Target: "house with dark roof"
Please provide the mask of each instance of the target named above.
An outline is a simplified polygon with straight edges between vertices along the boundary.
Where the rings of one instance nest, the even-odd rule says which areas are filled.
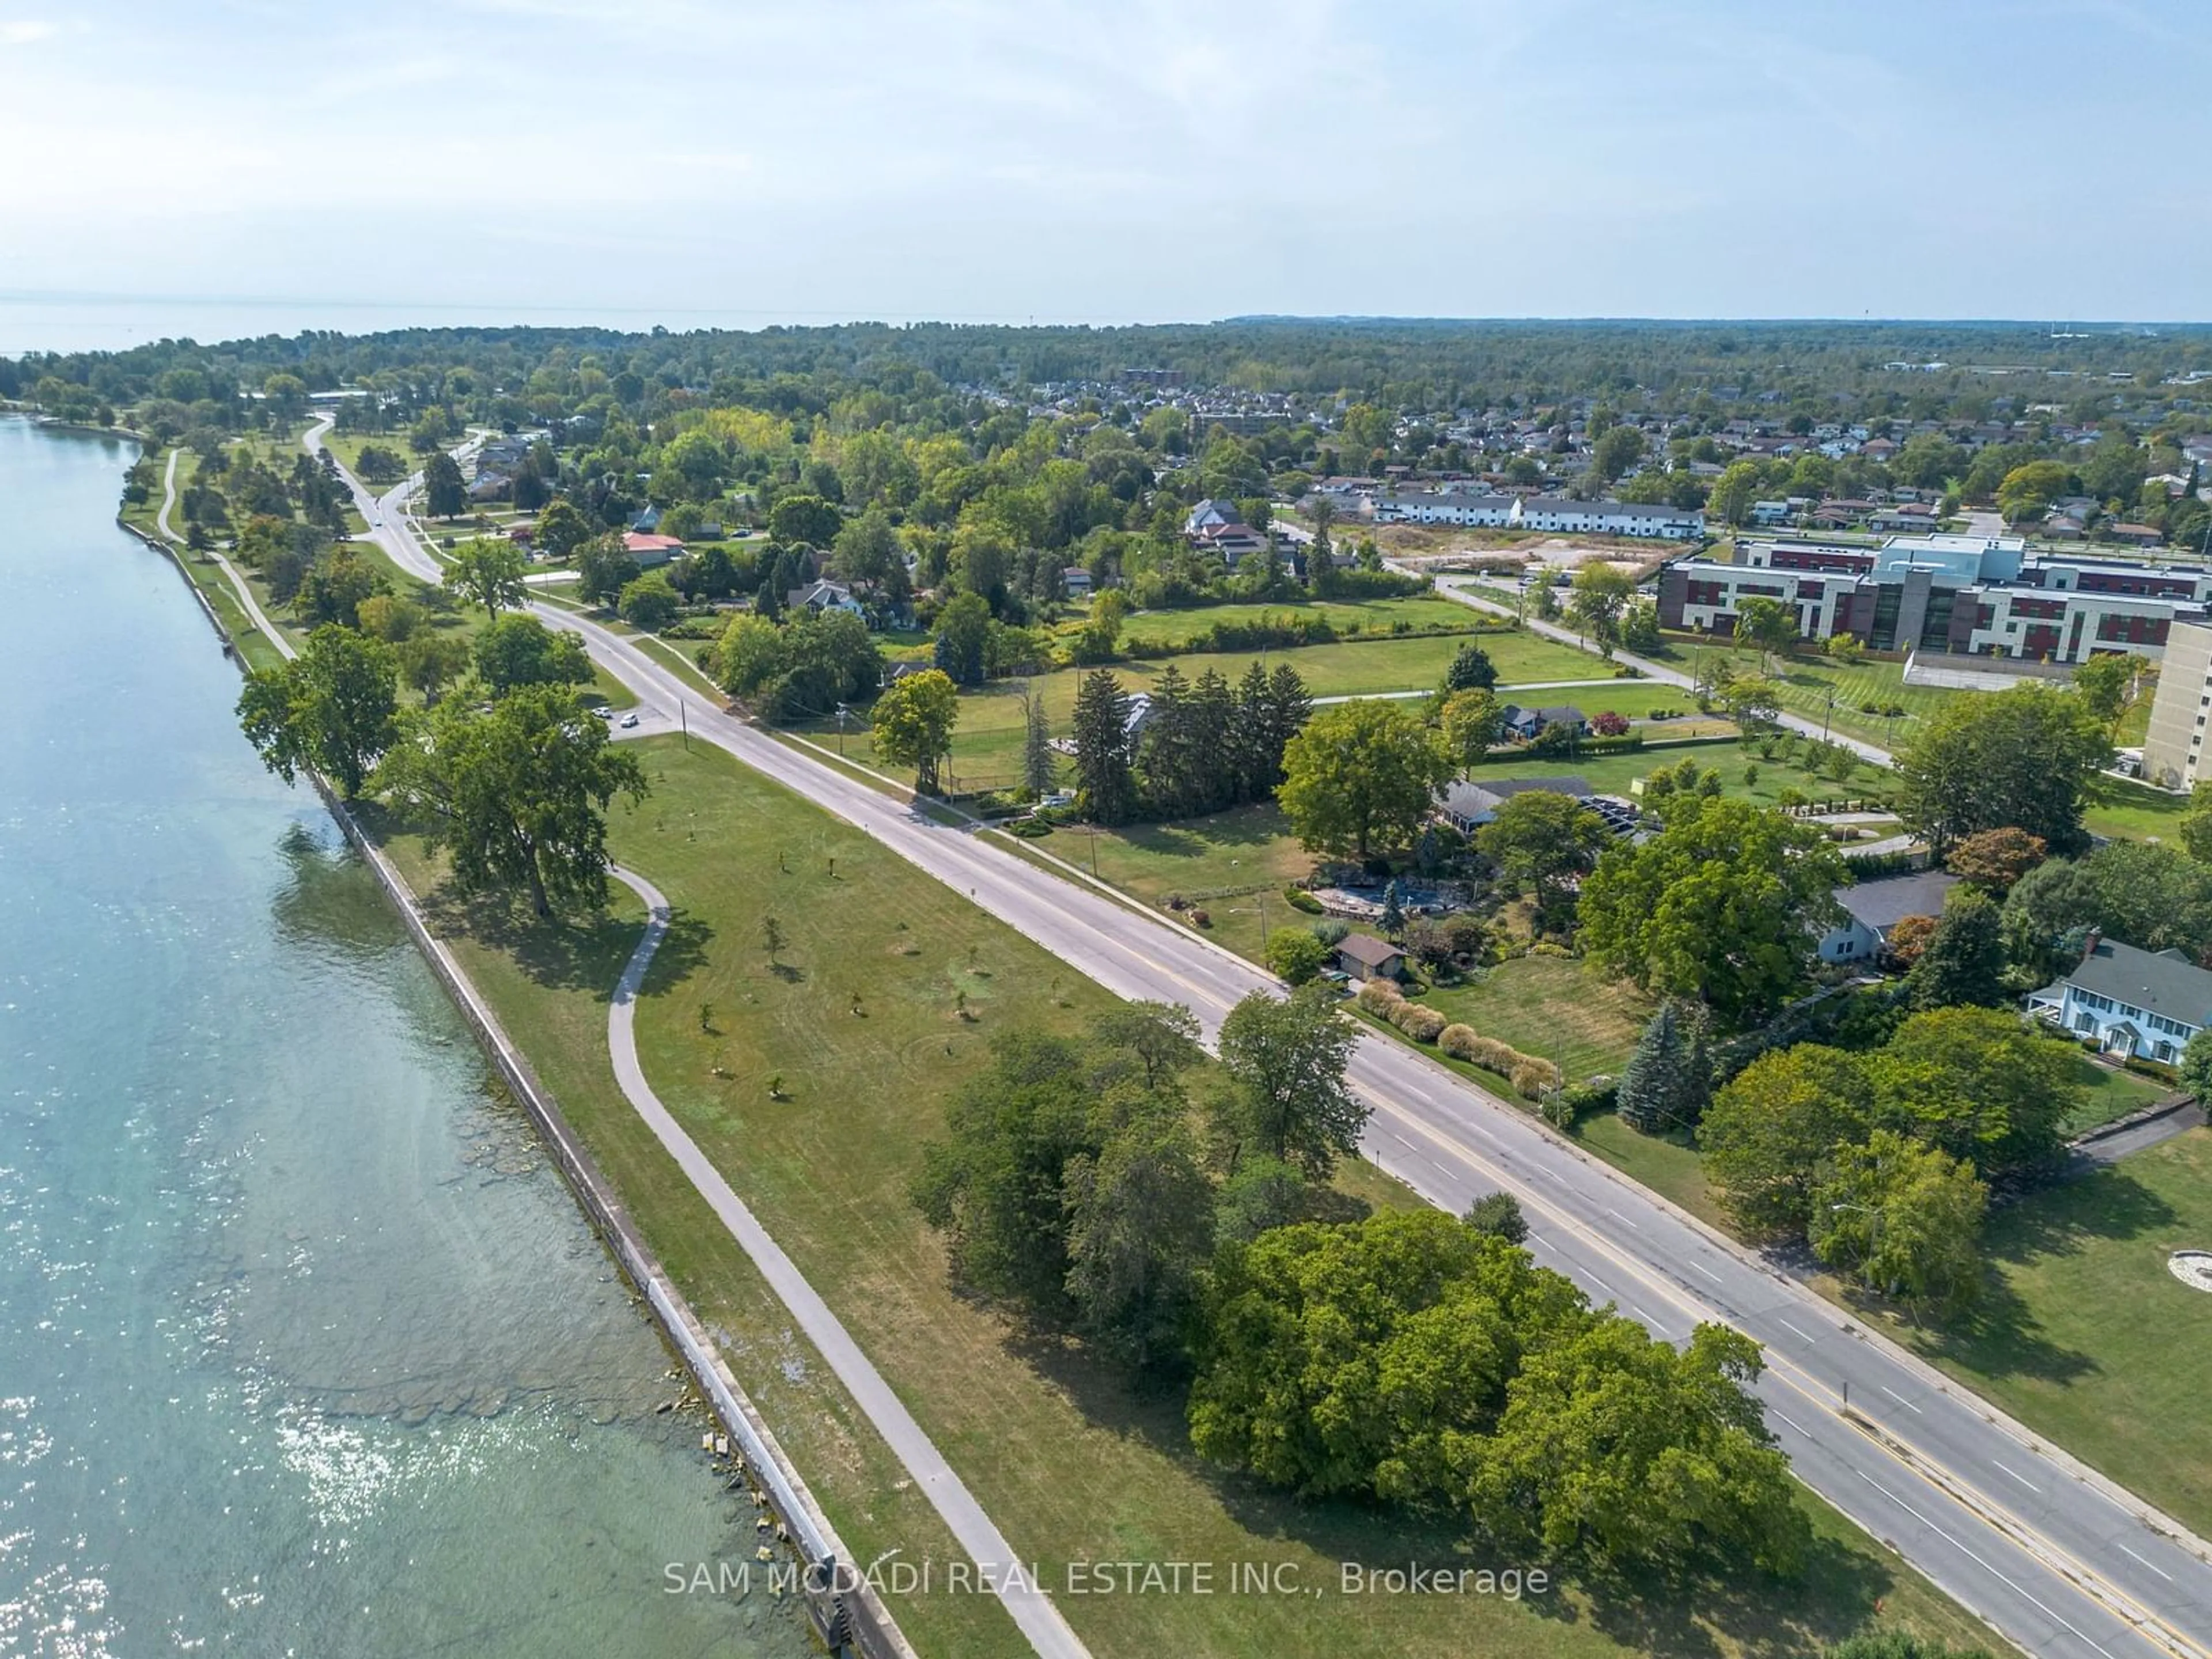
[[[1578,708],[1568,704],[1528,709],[1509,702],[1501,712],[1501,722],[1504,732],[1523,741],[1532,740],[1545,730],[1555,726],[1563,727],[1577,737],[1587,735],[1588,720]]]
[[[1514,795],[1530,791],[1545,791],[1564,794],[1587,802],[1593,795],[1589,785],[1579,776],[1567,775],[1554,778],[1459,780],[1446,786],[1437,795],[1437,814],[1462,833],[1469,833],[1495,820],[1498,808]]]
[[[1871,963],[1887,951],[1891,930],[1907,916],[1940,916],[1957,878],[1940,871],[1923,872],[1835,888],[1832,894],[1845,918],[1822,937],[1817,948],[1820,960],[1832,963]]]
[[[2092,932],[2081,959],[2065,976],[2028,998],[2029,1011],[2079,1036],[2095,1039],[2102,1050],[2117,1057],[2175,1062],[2191,1038],[2212,1023],[2212,973],[2198,967],[2178,949],[2153,953]]]

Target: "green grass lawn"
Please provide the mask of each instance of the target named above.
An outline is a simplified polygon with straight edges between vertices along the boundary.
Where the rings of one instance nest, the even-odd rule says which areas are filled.
[[[1497,754],[1470,775],[1474,781],[1573,776],[1583,778],[1595,793],[1630,796],[1632,782],[1662,769],[1679,766],[1685,759],[1694,760],[1701,769],[1717,770],[1724,794],[1771,806],[1784,793],[1793,790],[1811,799],[1877,798],[1887,775],[1862,767],[1846,784],[1815,776],[1788,761],[1761,759],[1756,746],[1726,741],[1658,747],[1581,758],[1529,759],[1510,753]],[[1744,781],[1747,767],[1758,769],[1751,783]]]
[[[2179,819],[2190,803],[2187,794],[2171,793],[2131,781],[2100,774],[2090,781],[2083,823],[2093,833],[2113,837],[2174,842],[2179,835]]]
[[[403,467],[410,472],[420,466],[422,459],[411,452],[406,433],[379,434],[343,432],[334,429],[325,435],[321,443],[373,492],[380,493],[392,487],[398,479],[370,480],[360,471],[359,457],[362,448],[373,446],[381,447],[398,456]]]
[[[1976,1327],[1953,1336],[1920,1330],[1900,1320],[1886,1321],[1891,1333],[2039,1432],[2199,1532],[2212,1529],[2212,1417],[2203,1409],[2203,1378],[2212,1372],[2212,1298],[2175,1280],[2166,1265],[2170,1252],[2212,1241],[2212,1133],[2198,1128],[2081,1180],[2040,1193],[1992,1214],[1985,1240],[1997,1291]]]
[[[2099,1064],[2085,1053],[2076,1053],[2078,1080],[2086,1091],[2085,1103],[2066,1126],[2069,1135],[2076,1135],[2172,1097],[2177,1091],[2174,1086],[2141,1074]]]
[[[1774,661],[1772,675],[1783,708],[1803,718],[1830,722],[1832,732],[1893,750],[1911,738],[1923,721],[1948,701],[1976,694],[1946,689],[1905,685],[1902,662],[1869,659],[1848,666],[1820,655],[1800,654]],[[1741,673],[1757,672],[1758,655],[1748,649],[1731,654],[1724,645],[1683,646],[1679,653],[1681,666],[1694,675],[1699,658],[1709,652],[1726,660]],[[1881,715],[1863,714],[1858,705],[1868,701],[1880,707],[1901,706],[1907,713],[1893,722]]]
[[[1359,1506],[1301,1504],[1202,1465],[1189,1451],[1174,1394],[1134,1394],[1060,1341],[1022,1328],[947,1285],[941,1250],[904,1196],[948,1092],[983,1062],[992,1034],[1029,1023],[1079,1032],[1109,1004],[1106,994],[872,840],[716,752],[653,738],[641,747],[655,793],[611,823],[613,852],[668,891],[677,919],[639,1006],[641,1056],[658,1091],[854,1332],[1026,1561],[1079,1558],[1286,1561],[1311,1585],[1334,1582],[1338,1560],[1448,1559],[1460,1546],[1450,1528]],[[885,1462],[882,1449],[613,1087],[605,1045],[605,994],[635,938],[635,906],[625,899],[604,924],[542,927],[491,906],[440,905],[440,923],[607,1169],[668,1267],[711,1326],[855,1552],[948,1553],[942,1529]],[[1825,1545],[1802,1584],[1705,1582],[1684,1589],[1564,1594],[1535,1606],[1474,1597],[1063,1597],[1060,1607],[1097,1654],[1594,1656],[1656,1653],[1711,1659],[1806,1654],[1868,1624],[1904,1625],[1956,1642],[1972,1638],[1973,1626],[1924,1582],[1808,1497]],[[996,1655],[1022,1650],[1001,1613],[983,1597],[894,1598],[895,1609],[923,1652]],[[760,925],[772,912],[788,941],[770,963]],[[1370,1190],[1381,1178],[1361,1168],[1346,1185]],[[787,1100],[770,1100],[767,1079],[781,1075]],[[398,848],[427,879],[418,848]]]
[[[1385,634],[1401,622],[1409,628],[1440,628],[1471,631],[1480,623],[1477,615],[1464,605],[1440,598],[1419,596],[1370,600],[1312,600],[1298,603],[1218,605],[1183,610],[1136,612],[1127,618],[1123,631],[1127,639],[1160,641],[1170,647],[1182,644],[1217,623],[1249,623],[1264,617],[1324,618],[1340,633]]]
[[[1434,987],[1416,999],[1485,1036],[1496,1037],[1529,1054],[1553,1060],[1572,1083],[1599,1073],[1617,1073],[1628,1057],[1653,1007],[1649,999],[1624,981],[1611,979],[1585,961],[1528,955],[1482,971],[1475,982]]]
[[[1127,692],[1144,691],[1172,664],[1188,680],[1212,668],[1234,683],[1255,660],[1297,668],[1315,697],[1432,690],[1465,640],[1439,637],[1381,639],[1255,653],[1199,653],[1116,663],[1110,666]],[[956,790],[1012,787],[1019,779],[1024,730],[1023,691],[1032,687],[1043,696],[1055,736],[1068,735],[1080,670],[1061,669],[1028,681],[1000,680],[962,694],[949,770]],[[1503,632],[1480,640],[1501,676],[1500,696],[1511,698],[1514,682],[1605,678],[1595,657],[1523,634]],[[1591,714],[1607,707],[1632,714],[1648,706],[1686,708],[1687,699],[1633,679],[1540,695],[1544,702],[1574,702]],[[856,758],[877,765],[864,724],[848,734],[848,751]],[[824,721],[800,728],[818,738],[835,738],[835,726]],[[881,768],[911,782],[911,769]]]
[[[1707,1183],[1700,1157],[1687,1138],[1648,1136],[1629,1127],[1616,1115],[1608,1112],[1583,1120],[1574,1130],[1573,1138],[1590,1152],[1647,1188],[1713,1226],[1726,1230],[1725,1218]]]

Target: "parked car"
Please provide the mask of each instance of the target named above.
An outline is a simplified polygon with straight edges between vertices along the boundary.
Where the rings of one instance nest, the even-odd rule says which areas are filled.
[[[638,715],[633,713],[624,716],[619,722],[621,727],[626,729],[637,727],[640,723]]]

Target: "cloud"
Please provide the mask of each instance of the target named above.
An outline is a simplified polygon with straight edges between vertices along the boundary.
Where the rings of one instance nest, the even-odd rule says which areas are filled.
[[[18,46],[28,45],[51,38],[58,32],[58,26],[51,22],[39,20],[18,20],[15,21],[0,21],[0,46]]]

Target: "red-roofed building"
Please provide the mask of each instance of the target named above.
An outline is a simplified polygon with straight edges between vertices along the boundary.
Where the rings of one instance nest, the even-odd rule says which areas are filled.
[[[684,544],[678,538],[658,534],[630,532],[623,535],[624,550],[641,568],[652,568],[667,563],[684,551]]]

